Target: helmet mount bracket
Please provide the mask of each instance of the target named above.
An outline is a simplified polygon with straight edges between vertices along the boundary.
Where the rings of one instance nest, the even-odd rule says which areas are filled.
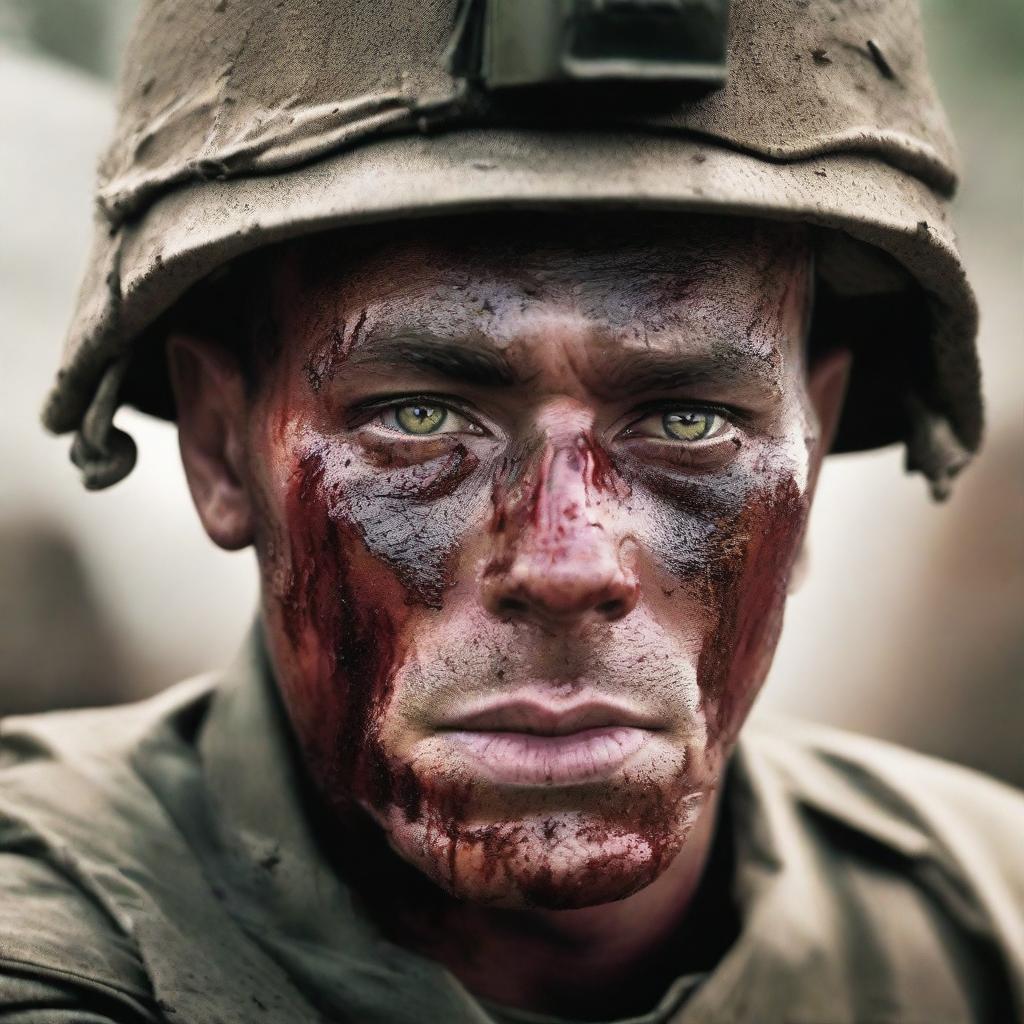
[[[676,86],[697,94],[721,88],[726,81],[729,0],[464,0],[458,16],[449,62],[454,74],[473,80],[490,92],[566,84],[603,83]]]

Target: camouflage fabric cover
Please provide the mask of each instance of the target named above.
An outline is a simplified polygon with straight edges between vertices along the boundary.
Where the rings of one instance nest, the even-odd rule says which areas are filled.
[[[980,442],[982,418],[976,350],[977,309],[957,251],[948,208],[956,183],[954,147],[926,67],[916,0],[733,0],[729,17],[727,78],[722,86],[701,94],[604,82],[595,90],[493,91],[458,59],[466,16],[486,0],[331,0],[209,0],[145,0],[124,62],[118,128],[99,172],[96,238],[58,377],[43,420],[55,432],[78,431],[73,455],[90,487],[107,486],[131,470],[135,446],[110,423],[122,401],[161,415],[174,415],[165,382],[137,373],[137,358],[155,321],[198,281],[243,252],[304,233],[375,221],[500,209],[622,209],[707,212],[804,221],[821,229],[819,278],[851,308],[857,366],[837,451],[906,441],[910,468],[923,471],[940,495]]]

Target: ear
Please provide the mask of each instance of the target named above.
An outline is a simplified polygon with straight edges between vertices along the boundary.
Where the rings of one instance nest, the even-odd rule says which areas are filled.
[[[846,349],[837,349],[815,361],[809,369],[807,383],[807,392],[817,424],[817,438],[811,455],[810,476],[810,494],[814,494],[822,462],[832,447],[838,427],[848,385],[852,361],[852,353]]]
[[[215,344],[189,336],[175,334],[168,339],[169,370],[176,403],[180,452],[194,503],[206,532],[217,545],[229,551],[247,547],[253,541],[253,513],[244,470],[247,399],[244,377],[236,359]]]

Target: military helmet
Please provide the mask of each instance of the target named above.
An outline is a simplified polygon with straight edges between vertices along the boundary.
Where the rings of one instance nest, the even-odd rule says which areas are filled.
[[[818,280],[834,311],[826,327],[855,349],[854,374],[835,450],[863,449],[903,440],[910,468],[924,472],[939,496],[980,443],[982,415],[975,341],[978,311],[957,250],[948,207],[956,186],[954,145],[926,65],[916,0],[533,0],[144,0],[122,66],[117,130],[98,172],[95,240],[58,377],[43,414],[53,432],[78,432],[71,452],[89,487],[105,487],[131,471],[135,445],[111,423],[121,403],[173,418],[165,367],[153,357],[155,324],[190,288],[247,251],[304,234],[372,222],[500,210],[695,212],[805,222],[817,233]]]

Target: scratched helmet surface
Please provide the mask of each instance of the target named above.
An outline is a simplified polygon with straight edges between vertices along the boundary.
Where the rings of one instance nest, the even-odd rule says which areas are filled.
[[[77,432],[72,454],[90,487],[107,486],[131,470],[135,445],[110,422],[122,402],[173,417],[164,373],[152,359],[139,369],[154,323],[194,285],[249,250],[298,235],[376,221],[499,210],[643,210],[715,213],[805,222],[817,229],[820,293],[835,313],[826,326],[855,348],[855,371],[836,451],[906,442],[909,468],[923,471],[939,494],[980,444],[982,416],[975,342],[978,312],[959,257],[948,209],[956,184],[954,145],[927,70],[916,0],[573,0],[144,0],[122,70],[117,131],[99,170],[94,247],[44,421],[53,432]]]

